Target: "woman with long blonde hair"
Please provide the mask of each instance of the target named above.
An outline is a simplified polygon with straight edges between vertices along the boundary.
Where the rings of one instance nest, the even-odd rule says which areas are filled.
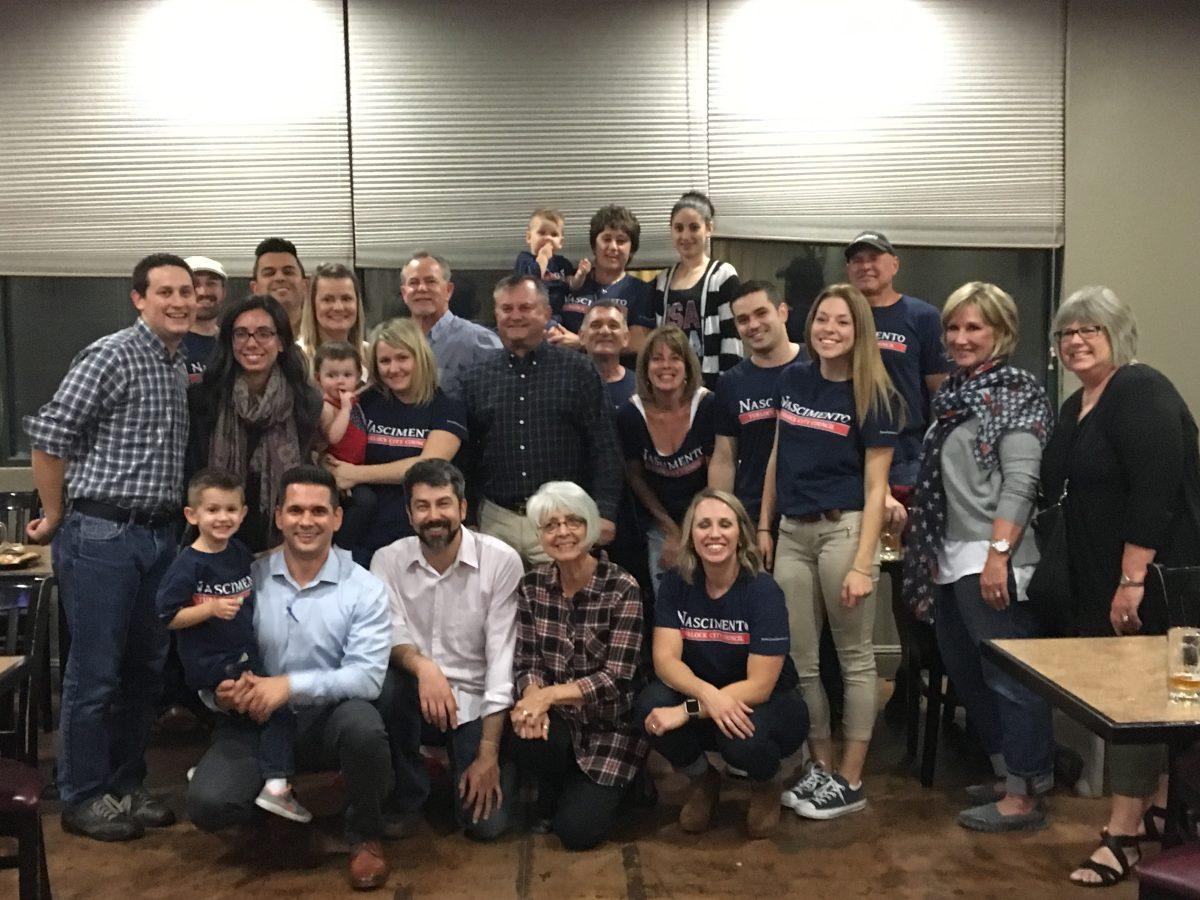
[[[425,335],[411,319],[395,318],[376,327],[370,336],[367,368],[371,385],[360,394],[360,406],[367,421],[367,445],[364,465],[354,465],[326,457],[326,465],[333,473],[342,491],[364,484],[374,485],[378,504],[371,524],[365,528],[361,544],[350,548],[359,564],[367,566],[375,550],[412,533],[402,482],[409,468],[422,458],[453,459],[466,437],[466,413],[461,401],[446,396],[438,387],[436,363]]]
[[[876,714],[876,671],[872,639],[881,532],[890,465],[901,424],[901,400],[882,364],[870,308],[862,292],[847,283],[827,287],[812,304],[806,324],[806,344],[812,361],[792,363],[779,377],[776,440],[766,471],[757,540],[766,561],[775,556],[775,576],[787,599],[792,653],[812,722],[808,740],[813,761],[799,783],[783,794],[782,802],[804,818],[828,819],[866,807],[861,776]],[[819,637],[828,618],[845,682],[844,746],[839,764],[835,761],[828,701],[818,675]],[[776,510],[780,514],[777,549],[772,539]]]
[[[311,362],[318,348],[324,343],[343,341],[360,350],[360,355],[366,358],[367,346],[364,340],[366,323],[360,283],[353,269],[341,263],[321,263],[313,273],[309,295],[303,305],[296,343]]]

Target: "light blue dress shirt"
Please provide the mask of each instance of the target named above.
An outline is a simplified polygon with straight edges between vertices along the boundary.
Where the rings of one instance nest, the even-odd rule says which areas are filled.
[[[252,570],[256,593],[254,624],[266,674],[289,676],[293,706],[318,706],[355,698],[375,701],[381,691],[392,644],[388,593],[383,583],[354,562],[348,551],[334,547],[312,584],[299,586],[287,568],[282,550],[256,560]]]
[[[461,397],[462,378],[482,359],[502,346],[497,334],[484,326],[457,316],[447,310],[431,329],[427,336],[438,368],[438,385],[448,396]]]

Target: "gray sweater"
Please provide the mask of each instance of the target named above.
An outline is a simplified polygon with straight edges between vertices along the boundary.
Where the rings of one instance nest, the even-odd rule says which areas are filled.
[[[990,473],[985,472],[976,461],[973,449],[979,426],[978,420],[972,416],[948,435],[943,446],[941,462],[943,483],[947,502],[946,539],[961,541],[991,541],[993,520],[1001,518],[1027,527],[1036,500],[1042,452],[1038,439],[1028,432],[1008,432],[1001,438],[998,450],[1001,465]],[[1026,534],[1012,556],[1014,566],[1035,564],[1039,557],[1032,535]]]

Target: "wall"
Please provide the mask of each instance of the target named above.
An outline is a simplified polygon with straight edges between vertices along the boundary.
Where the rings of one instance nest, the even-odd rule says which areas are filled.
[[[1200,5],[1191,0],[1158,0],[1144,4],[1118,0],[1072,0],[1068,9],[1066,125],[1066,206],[1063,296],[1086,284],[1105,283],[1136,310],[1141,338],[1138,357],[1164,372],[1177,386],[1195,414],[1200,414],[1200,369],[1192,333],[1200,318],[1191,278],[1200,242],[1200,55]]]

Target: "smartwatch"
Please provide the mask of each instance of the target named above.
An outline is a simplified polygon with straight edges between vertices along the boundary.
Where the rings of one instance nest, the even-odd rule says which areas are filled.
[[[700,705],[698,700],[694,698],[686,698],[684,702],[685,709],[688,715],[689,719],[700,719]]]

